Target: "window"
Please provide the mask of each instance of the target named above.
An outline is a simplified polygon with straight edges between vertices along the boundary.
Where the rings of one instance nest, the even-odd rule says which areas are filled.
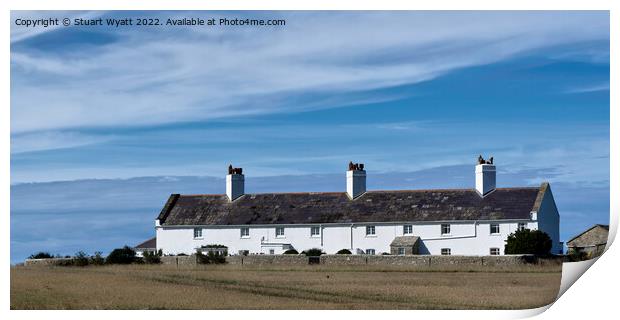
[[[375,249],[366,249],[365,253],[368,255],[375,255]]]
[[[413,234],[412,229],[412,225],[404,225],[403,228],[403,234],[405,235],[409,235]]]
[[[405,248],[401,247],[399,247],[398,250],[398,255],[405,255]]]
[[[283,237],[285,236],[284,232],[284,228],[282,227],[276,227],[276,237]]]
[[[451,249],[449,248],[442,248],[441,251],[441,255],[451,255]]]
[[[441,224],[441,234],[444,235],[449,235],[450,233],[450,224]]]
[[[269,254],[271,255],[275,254],[275,250],[273,249],[269,249]]]
[[[241,228],[240,231],[240,236],[243,238],[249,238],[249,228]]]
[[[371,235],[375,235],[375,226],[366,226],[366,234],[367,236]]]
[[[527,224],[525,223],[518,223],[517,231],[518,229],[518,231],[522,231],[526,229]]]
[[[490,233],[493,234],[499,234],[500,232],[500,225],[498,224],[490,224]]]
[[[498,248],[490,248],[490,255],[500,255],[500,249]]]
[[[316,237],[320,236],[320,227],[311,227],[311,235],[312,237]]]
[[[194,238],[202,238],[202,229],[200,228],[194,228]]]

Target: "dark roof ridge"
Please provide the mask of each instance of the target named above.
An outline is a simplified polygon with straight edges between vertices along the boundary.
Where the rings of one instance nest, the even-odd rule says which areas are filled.
[[[403,192],[401,193],[410,192],[442,192],[465,191],[475,191],[475,188],[441,188],[437,189],[406,189],[384,190],[369,190],[357,197],[361,197],[365,194],[374,193],[392,193]],[[279,195],[302,194],[346,194],[345,191],[297,191],[295,192],[271,192],[251,193],[247,193],[243,195],[249,196],[256,195]],[[521,187],[507,187],[497,188],[494,190],[508,190],[531,189],[540,189],[543,185],[536,187],[531,186]],[[180,197],[189,197],[212,196],[226,196],[226,194],[181,194]]]

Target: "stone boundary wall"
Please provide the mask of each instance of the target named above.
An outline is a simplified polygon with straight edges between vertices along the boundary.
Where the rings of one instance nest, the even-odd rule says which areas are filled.
[[[331,266],[408,266],[417,268],[446,269],[474,269],[491,267],[496,268],[510,268],[524,266],[561,267],[564,257],[560,256],[547,258],[543,258],[530,255],[479,256],[456,256],[422,255],[399,256],[387,255],[321,255],[320,260],[320,265]],[[302,255],[250,255],[248,256],[226,256],[226,263],[232,265],[245,265],[262,266],[269,265],[292,266],[309,265],[309,257]],[[187,266],[194,266],[198,264],[195,254],[188,256],[162,256],[161,261],[164,265]],[[23,266],[56,266],[71,260],[71,258],[53,258],[49,259],[26,259]]]
[[[161,263],[165,265],[195,265],[197,264],[197,260],[196,255],[192,255],[188,256],[163,256],[159,259],[161,259]]]
[[[69,262],[73,260],[72,258],[50,258],[46,259],[26,259],[24,262],[24,266],[55,266],[60,265],[64,262]]]
[[[308,257],[301,255],[250,255],[246,256],[226,256],[226,263],[233,265],[309,265]]]

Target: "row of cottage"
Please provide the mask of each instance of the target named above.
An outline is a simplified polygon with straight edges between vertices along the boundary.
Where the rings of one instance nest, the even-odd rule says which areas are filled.
[[[354,254],[380,254],[385,252],[393,254],[474,255],[503,255],[506,237],[518,229],[537,229],[546,232],[553,241],[552,253],[562,253],[562,245],[559,239],[559,216],[549,184],[544,182],[538,187],[496,188],[496,166],[480,157],[475,169],[475,188],[469,189],[366,191],[366,172],[361,164],[350,163],[346,173],[347,189],[343,192],[274,193],[244,194],[244,175],[241,169],[230,166],[226,178],[226,194],[192,195],[171,194],[155,222],[156,238],[151,244],[166,254],[192,253],[203,247],[214,244],[225,245],[229,254],[281,254],[287,250],[294,249],[300,252],[312,248],[319,248],[330,255],[346,248]]]

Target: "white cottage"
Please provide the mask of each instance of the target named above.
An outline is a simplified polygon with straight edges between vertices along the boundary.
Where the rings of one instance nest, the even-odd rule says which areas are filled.
[[[295,249],[299,252],[312,248],[320,248],[329,255],[346,248],[355,254],[380,254],[385,252],[395,254],[467,255],[503,255],[506,237],[519,228],[537,229],[546,232],[553,241],[552,253],[562,253],[562,246],[559,240],[559,216],[549,184],[545,182],[538,187],[496,188],[496,166],[480,157],[475,169],[475,189],[462,189],[366,191],[366,172],[362,164],[350,164],[346,174],[347,192],[276,193],[244,194],[244,176],[241,168],[230,168],[226,180],[226,194],[194,195],[172,194],[156,220],[157,249],[162,249],[165,254],[194,253],[198,248],[216,244],[228,247],[228,254],[280,254],[289,249]]]

